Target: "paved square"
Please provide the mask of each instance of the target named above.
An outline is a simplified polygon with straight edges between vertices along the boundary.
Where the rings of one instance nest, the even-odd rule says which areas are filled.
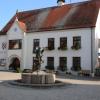
[[[70,79],[62,78],[62,81],[64,81],[72,84],[69,84],[63,87],[45,88],[47,89],[40,88],[40,89],[24,87],[9,85],[10,84],[5,84],[1,82],[0,85],[0,100],[99,100],[100,96],[100,82],[99,80],[95,81],[89,80],[80,80]],[[20,74],[5,72],[0,72],[0,80],[4,81],[7,80],[20,79]]]

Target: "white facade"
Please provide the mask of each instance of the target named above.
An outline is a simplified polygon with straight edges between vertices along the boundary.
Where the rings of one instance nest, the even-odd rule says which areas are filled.
[[[40,39],[40,47],[47,47],[48,43],[48,38],[55,38],[55,49],[51,51],[47,50],[45,50],[43,58],[44,60],[44,64],[43,62],[42,67],[45,67],[47,64],[47,57],[54,57],[54,65],[57,70],[57,66],[59,66],[59,57],[67,57],[67,69],[68,67],[69,71],[72,66],[72,57],[81,57],[81,65],[82,69],[85,69],[90,70],[91,68],[91,29],[87,28],[89,29],[75,29],[69,30],[55,31],[45,32],[31,33],[27,35],[27,45],[29,49],[28,50],[26,54],[27,54],[27,60],[25,62],[27,63],[24,65],[31,67],[33,63],[32,61],[33,55],[34,57],[33,50],[33,39]],[[73,44],[73,37],[75,36],[81,36],[81,49],[79,50],[72,50],[71,47]],[[67,42],[68,50],[64,51],[60,50],[58,50],[58,48],[60,44],[60,37],[67,37]],[[88,51],[90,52],[87,52]]]
[[[6,36],[0,36],[1,39],[0,40],[1,42],[0,43],[5,42],[7,43],[7,49],[6,49],[4,54],[0,55],[0,58],[5,58],[7,62],[6,63],[5,68],[8,69],[11,62],[11,60],[13,57],[17,57],[20,61],[20,67],[22,70],[25,69],[31,69],[33,65],[33,57],[36,55],[33,52],[33,40],[36,39],[40,39],[40,47],[42,47],[44,48],[48,46],[48,38],[53,38],[55,39],[54,43],[55,49],[51,51],[47,50],[46,49],[44,53],[43,56],[44,63],[43,63],[41,68],[44,69],[45,69],[45,66],[47,66],[47,57],[54,57],[54,66],[56,71],[59,64],[59,57],[67,57],[67,68],[70,72],[73,63],[72,58],[75,57],[81,57],[81,68],[84,70],[91,70],[92,65],[94,68],[96,64],[97,54],[99,52],[97,52],[95,40],[96,40],[94,34],[95,36],[95,28],[89,28],[71,29],[67,30],[51,31],[38,32],[30,33],[26,33],[22,30],[21,29],[17,21],[16,20],[8,32]],[[21,39],[22,41],[22,49],[10,50],[8,49],[9,41],[10,40],[15,40],[17,39]],[[71,47],[73,44],[73,37],[76,36],[80,36],[81,38],[81,49],[77,50],[72,50]],[[68,50],[62,51],[63,50],[58,50],[58,48],[60,45],[60,38],[62,37],[67,37],[67,44]],[[91,35],[92,33],[92,37]],[[91,42],[92,40],[92,44]],[[1,47],[1,43],[0,45]],[[94,50],[95,48],[95,52]],[[94,49],[91,49],[92,48]]]

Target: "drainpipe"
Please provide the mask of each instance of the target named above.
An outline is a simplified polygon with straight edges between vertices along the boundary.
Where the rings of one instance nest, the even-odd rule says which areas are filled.
[[[93,43],[92,38],[93,40],[92,31],[92,26],[91,28],[91,73],[93,73],[94,72],[93,67]]]

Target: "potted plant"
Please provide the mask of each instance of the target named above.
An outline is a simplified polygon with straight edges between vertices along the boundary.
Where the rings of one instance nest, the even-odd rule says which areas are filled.
[[[45,50],[54,50],[54,48],[52,47],[45,47]]]
[[[79,50],[81,47],[79,43],[77,42],[76,44],[71,47],[71,49],[75,50]]]

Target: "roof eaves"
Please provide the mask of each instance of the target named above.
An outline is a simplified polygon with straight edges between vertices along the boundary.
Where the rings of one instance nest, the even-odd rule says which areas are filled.
[[[25,33],[29,33],[27,34],[34,32],[38,32],[51,31],[55,31],[64,30],[75,29],[88,28],[92,28],[97,26],[94,25],[90,25],[92,26],[84,26],[86,27],[82,26],[70,27],[58,28],[51,28],[53,29],[49,28],[41,28],[38,30],[34,30],[28,31]]]

